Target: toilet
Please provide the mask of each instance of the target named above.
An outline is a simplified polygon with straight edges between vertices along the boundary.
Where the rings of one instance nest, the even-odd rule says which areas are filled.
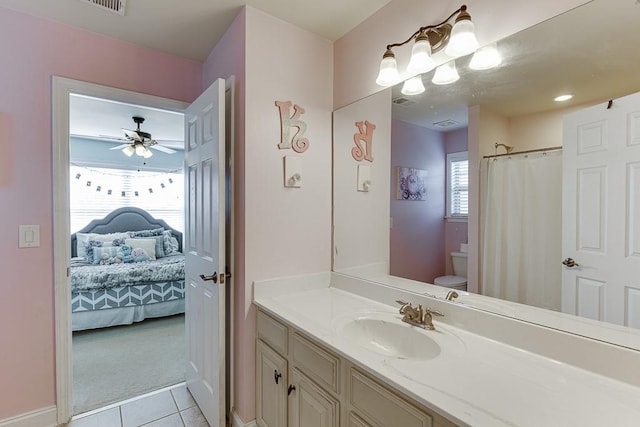
[[[434,279],[434,284],[454,290],[459,290],[466,291],[467,287],[467,252],[451,252],[451,256],[454,275],[441,276]]]

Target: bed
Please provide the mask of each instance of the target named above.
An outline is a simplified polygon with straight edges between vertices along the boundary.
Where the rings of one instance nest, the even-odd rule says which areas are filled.
[[[148,212],[136,207],[125,207],[114,210],[104,218],[91,221],[86,227],[71,235],[71,291],[72,331],[128,324],[141,321],[147,318],[167,316],[184,312],[184,256],[182,252],[182,233],[170,227],[165,221],[153,218]]]

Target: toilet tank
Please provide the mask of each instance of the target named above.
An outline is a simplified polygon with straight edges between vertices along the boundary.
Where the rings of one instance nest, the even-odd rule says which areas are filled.
[[[452,260],[454,275],[462,277],[467,277],[467,253],[459,252],[451,252],[451,256]]]

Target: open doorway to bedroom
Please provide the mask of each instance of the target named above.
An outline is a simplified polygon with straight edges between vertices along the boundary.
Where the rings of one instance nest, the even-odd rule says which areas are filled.
[[[69,100],[69,222],[71,237],[71,298],[73,415],[82,413],[185,381],[186,364],[184,314],[184,258],[182,254],[182,234],[184,230],[184,213],[183,150],[184,118],[183,113],[71,93]]]

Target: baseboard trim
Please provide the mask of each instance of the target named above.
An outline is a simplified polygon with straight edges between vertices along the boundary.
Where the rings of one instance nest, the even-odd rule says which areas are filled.
[[[233,409],[232,412],[232,427],[257,427],[257,424],[255,420],[252,421],[246,424],[241,419]]]
[[[53,427],[57,425],[57,413],[56,406],[51,406],[49,407],[43,408],[2,420],[0,420],[0,427]]]

